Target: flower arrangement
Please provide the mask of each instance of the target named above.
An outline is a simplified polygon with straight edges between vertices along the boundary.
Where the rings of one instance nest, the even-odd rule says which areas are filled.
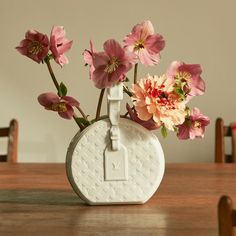
[[[86,115],[82,108],[80,103],[74,98],[67,95],[67,87],[63,82],[58,83],[50,63],[53,60],[62,67],[69,62],[65,54],[71,47],[73,42],[67,39],[65,35],[65,29],[61,26],[53,26],[50,37],[35,30],[27,30],[25,37],[16,48],[18,52],[30,58],[36,62],[46,64],[53,82],[57,90],[57,93],[50,92],[44,93],[38,96],[38,101],[46,110],[50,110],[56,112],[64,119],[74,119],[81,131],[82,130],[100,119],[100,112],[105,89],[113,86],[118,83],[123,82],[123,90],[131,99],[132,105],[126,103],[127,113],[121,116],[129,118],[150,130],[160,129],[163,136],[167,136],[167,130],[176,132],[179,139],[193,139],[197,137],[204,137],[205,128],[210,122],[209,118],[203,115],[198,108],[191,109],[186,105],[193,97],[201,95],[205,92],[205,84],[201,76],[202,70],[200,64],[188,64],[179,61],[175,61],[171,63],[165,74],[160,76],[154,75],[148,75],[143,78],[138,78],[138,63],[147,66],[153,66],[158,65],[160,58],[160,52],[165,48],[165,41],[162,35],[155,33],[152,23],[148,20],[134,26],[131,32],[123,40],[123,46],[114,39],[110,39],[104,42],[103,47],[103,51],[97,53],[92,42],[90,40],[90,48],[83,52],[84,61],[89,68],[89,77],[92,82],[100,91],[95,119],[89,119],[90,116]],[[130,80],[126,77],[126,73],[132,69],[134,70],[134,77],[132,87],[127,86],[126,82]],[[77,109],[80,115],[76,115],[75,109]]]

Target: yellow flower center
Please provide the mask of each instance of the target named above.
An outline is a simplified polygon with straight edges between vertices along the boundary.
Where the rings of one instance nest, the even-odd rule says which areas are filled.
[[[195,121],[194,124],[194,128],[201,128],[201,123],[199,121]]]
[[[191,74],[187,72],[183,71],[184,72],[181,71],[179,72],[175,75],[175,79],[183,83],[189,81],[191,78]]]
[[[108,63],[104,71],[109,74],[113,73],[118,67],[120,63],[118,59],[115,57],[113,57]]]
[[[134,51],[136,51],[140,49],[144,48],[144,41],[142,40],[140,40],[136,42],[134,47]]]
[[[67,108],[65,102],[58,102],[60,103],[56,103],[52,104],[51,108],[53,111],[62,112],[66,112],[67,110]]]
[[[36,41],[32,41],[28,46],[28,52],[31,54],[36,55],[42,51],[43,50],[43,46],[40,42]]]

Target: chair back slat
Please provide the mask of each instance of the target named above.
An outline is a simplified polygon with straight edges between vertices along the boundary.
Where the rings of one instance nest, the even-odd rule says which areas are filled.
[[[218,203],[218,218],[219,232],[219,236],[233,236],[234,234],[234,228],[236,225],[236,210],[233,209],[233,205],[232,200],[229,196],[222,195]]]
[[[224,136],[227,136],[228,137],[232,135],[231,128],[230,126],[223,126],[224,128]]]
[[[231,139],[232,143],[232,160],[231,160],[234,164],[236,161],[236,123],[232,123],[231,125],[232,141]]]
[[[7,155],[0,155],[0,162],[6,162],[7,160]]]
[[[234,209],[232,213],[232,220],[233,226],[236,226],[236,210]]]
[[[16,163],[17,161],[18,143],[18,124],[17,120],[13,119],[12,119],[9,125],[9,127],[6,127],[0,128],[0,137],[4,137],[8,138],[8,142],[7,146],[6,155],[2,154],[0,156],[0,162],[6,162],[6,161],[10,163]]]
[[[224,122],[222,118],[217,118],[215,126],[215,162],[218,163],[235,163],[236,161],[236,123],[232,123],[231,125],[227,126],[224,125]],[[225,153],[225,137],[231,137],[232,148],[232,152],[230,155]]]
[[[9,134],[10,129],[8,127],[6,128],[0,128],[0,137],[7,137]]]

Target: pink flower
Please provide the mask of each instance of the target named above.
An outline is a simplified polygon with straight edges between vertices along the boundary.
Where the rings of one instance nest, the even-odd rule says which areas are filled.
[[[63,27],[61,26],[54,26],[52,29],[51,33],[50,42],[50,49],[51,51],[55,61],[61,66],[62,66],[69,63],[68,58],[63,54],[66,52],[71,49],[72,43],[72,42],[65,38],[65,31]]]
[[[191,112],[190,116],[186,118],[185,122],[177,127],[178,127],[178,131],[177,135],[179,139],[193,139],[197,137],[203,138],[204,136],[205,131],[205,127],[210,124],[210,119],[202,114],[201,114],[199,109],[198,108],[194,108]]]
[[[164,48],[165,44],[165,42],[163,38],[160,34],[156,34],[154,33],[154,29],[152,23],[149,21],[145,21],[141,23],[134,26],[131,33],[125,37],[124,41],[125,45],[125,48],[130,51],[135,53],[139,59],[141,63],[148,66],[152,66],[158,64],[160,59],[160,51]]]
[[[26,56],[39,63],[47,56],[49,49],[49,40],[47,36],[37,31],[33,30],[28,30],[25,35],[25,39],[21,41],[19,46],[16,47],[19,53]]]
[[[134,59],[132,55],[128,53],[122,48],[118,42],[113,39],[110,39],[105,42],[103,46],[104,48],[104,52],[95,52],[93,53],[92,62],[88,62],[93,66],[94,66],[94,70],[92,71],[91,78],[94,83],[96,87],[100,89],[110,87],[116,83],[125,79],[125,75],[132,67],[132,63]]]
[[[95,51],[94,48],[92,41],[90,41],[90,50],[88,50],[86,49],[83,54],[84,60],[85,61],[88,66],[89,64],[90,69],[89,70],[89,78],[93,80],[92,77],[93,77],[93,73],[95,69],[93,63],[93,55]]]
[[[185,102],[179,99],[177,95],[174,90],[174,81],[164,75],[160,77],[148,75],[146,78],[142,79],[136,84],[133,85],[132,89],[133,95],[132,99],[139,119],[144,121],[148,121],[152,118],[158,128],[163,125],[168,129],[174,131],[175,126],[183,123],[185,119],[186,114],[185,109]]]
[[[200,76],[202,72],[201,66],[198,64],[186,64],[182,62],[177,61],[173,61],[175,62],[172,62],[167,71],[167,76],[168,76],[175,79],[177,88],[180,89],[190,98],[194,96],[202,95],[205,91],[205,83]]]
[[[148,119],[150,120],[144,121],[138,118],[137,112],[135,110],[133,111],[129,105],[130,104],[126,104],[126,107],[128,111],[131,121],[132,120],[138,123],[144,127],[149,130],[154,130],[159,128],[159,126],[155,123],[153,119],[152,118]]]
[[[57,112],[62,118],[66,119],[70,119],[72,118],[74,114],[74,110],[73,107],[77,107],[77,109],[80,105],[80,104],[77,100],[72,97],[68,96],[59,97],[57,94],[50,92],[49,93],[45,93],[41,94],[38,98],[38,101],[41,105],[45,107],[45,109]]]

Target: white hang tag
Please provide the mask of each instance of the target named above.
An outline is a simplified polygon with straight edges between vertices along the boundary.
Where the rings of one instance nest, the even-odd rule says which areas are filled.
[[[124,181],[128,180],[128,156],[126,147],[124,147],[121,143],[120,146],[119,150],[113,151],[110,146],[106,148],[104,154],[104,171],[105,181],[119,181],[123,180]]]

